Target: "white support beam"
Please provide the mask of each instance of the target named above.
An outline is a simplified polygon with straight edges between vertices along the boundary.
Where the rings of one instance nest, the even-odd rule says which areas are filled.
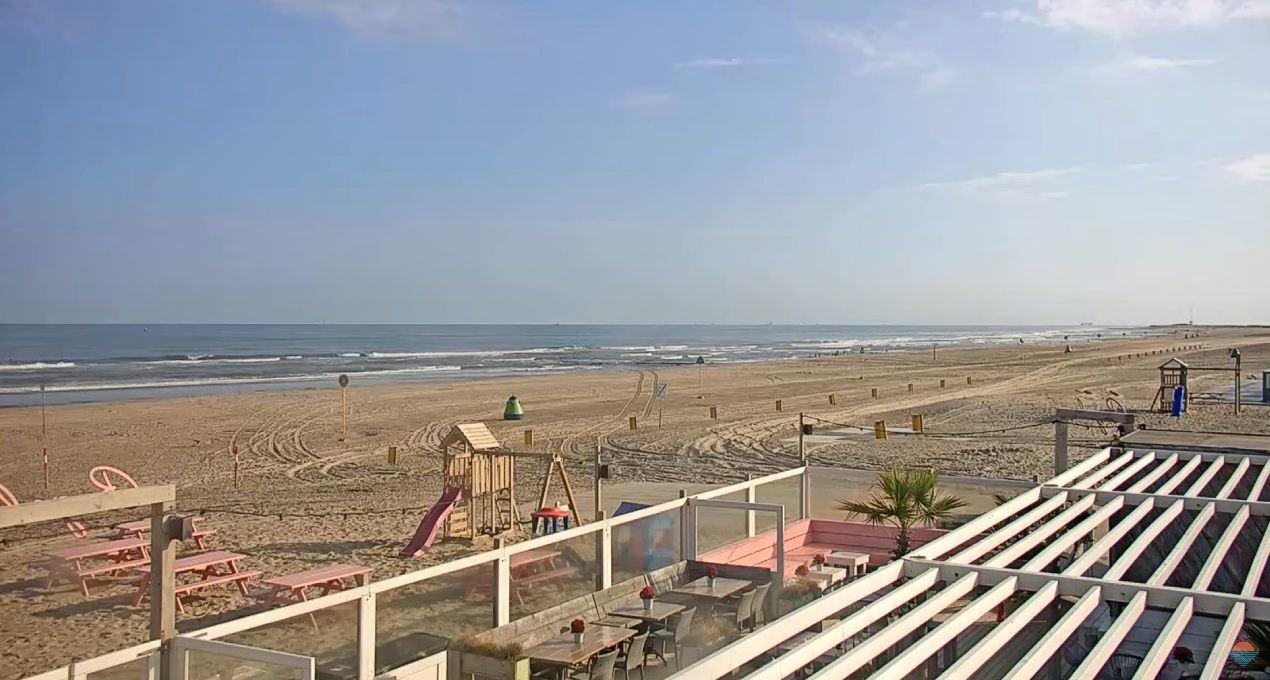
[[[1270,479],[1270,462],[1262,466],[1261,472],[1258,476],[1248,496],[1248,500],[1253,501],[1259,500],[1261,494]]]
[[[1131,630],[1145,610],[1147,599],[1146,593],[1139,593],[1125,606],[1081,664],[1070,675],[1075,678],[1094,678]]]
[[[375,658],[376,652],[376,603],[377,595],[368,592],[359,599],[358,606],[357,635],[357,680],[374,680],[376,666]]]
[[[1123,498],[1127,505],[1137,505],[1148,499],[1155,499],[1160,507],[1172,502],[1183,502],[1185,510],[1200,511],[1212,504],[1218,512],[1233,514],[1243,507],[1248,507],[1253,516],[1270,517],[1270,502],[1256,502],[1239,499],[1219,499],[1193,496],[1150,494],[1078,489],[1062,489],[1045,487],[1042,491],[1043,495],[1067,493],[1070,498],[1085,496],[1094,496],[1099,504],[1105,504],[1116,498]]]
[[[1091,473],[1089,476],[1071,484],[1071,488],[1080,489],[1090,489],[1094,487],[1123,467],[1133,462],[1135,457],[1130,453],[1124,453],[1109,461],[1106,465]]]
[[[872,635],[810,677],[810,680],[843,680],[893,646],[902,642],[904,638],[931,620],[949,606],[973,591],[978,580],[978,574],[971,573],[960,578],[877,633]]]
[[[1107,553],[1126,535],[1144,519],[1155,507],[1155,500],[1148,500],[1136,508],[1120,522],[1111,527],[1109,531],[1100,538],[1086,551],[1062,571],[1063,575],[1076,576],[1081,576],[1087,571]]]
[[[1184,507],[1184,501],[1176,501],[1165,509],[1130,545],[1116,560],[1110,567],[1103,577],[1108,580],[1119,580],[1145,550],[1150,546],[1153,541],[1182,511]]]
[[[1060,618],[1033,648],[1030,653],[1026,655],[1004,676],[1003,680],[1030,680],[1042,670],[1051,658],[1099,605],[1101,596],[1101,588],[1095,587],[1085,592],[1066,614]]]
[[[1250,467],[1250,461],[1246,458],[1242,458],[1226,483],[1218,492],[1217,498],[1229,498]]]
[[[1098,489],[1102,491],[1112,491],[1117,490],[1131,478],[1156,461],[1154,457],[1141,457],[1131,464],[1110,479],[1100,485]]]
[[[1207,485],[1220,471],[1226,465],[1226,460],[1224,456],[1220,456],[1210,463],[1207,468],[1188,489],[1183,495],[1193,497],[1199,495]]]
[[[1077,516],[1093,507],[1095,498],[1090,495],[1075,502],[1071,506],[1042,525],[1020,536],[1018,540],[986,561],[985,566],[1002,567],[1007,566],[1012,562],[1047,539],[1066,526]]]
[[[1192,587],[1196,590],[1207,590],[1212,580],[1223,563],[1228,552],[1236,539],[1240,534],[1249,517],[1249,510],[1245,507],[1235,514],[1225,530],[1214,546],[1210,554]]]
[[[1045,485],[1063,486],[1071,483],[1110,459],[1112,455],[1112,448],[1104,448],[1087,459],[1080,464],[1044,482]]]
[[[1127,602],[1140,593],[1147,593],[1149,606],[1154,609],[1171,610],[1181,606],[1182,600],[1188,597],[1194,598],[1196,615],[1226,617],[1236,603],[1244,603],[1249,619],[1270,621],[1270,599],[1258,597],[1243,597],[1237,594],[1211,591],[1199,591],[1171,586],[1150,586],[1140,583],[1082,576],[1078,577],[989,567],[978,565],[959,565],[923,560],[906,560],[905,573],[921,574],[932,568],[938,569],[940,581],[951,582],[971,572],[980,574],[979,586],[989,587],[1009,578],[1018,578],[1020,590],[1036,592],[1051,582],[1057,582],[1060,596],[1069,597],[1082,595],[1092,587],[1102,587],[1102,596],[1105,601]]]
[[[1215,511],[1212,504],[1199,513],[1147,582],[1148,585],[1156,586],[1165,584],[1172,573],[1182,561],[1209,521],[1213,518]]]
[[[109,492],[89,494],[29,502],[13,506],[0,506],[0,529],[58,520],[109,511],[175,502],[175,485],[164,485],[113,490]]]
[[[1255,597],[1266,566],[1270,559],[1270,535],[1263,534],[1260,538],[1259,546],[1252,561],[1243,587],[1240,593],[1242,597],[1248,598]]]
[[[1041,488],[1037,487],[1027,491],[950,532],[912,551],[910,556],[931,559],[937,559],[973,539],[982,532],[1022,511],[1041,498]],[[1078,470],[1089,461],[1072,470]]]
[[[1057,495],[1010,522],[1005,526],[997,530],[946,560],[955,563],[971,563],[1012,538],[1027,530],[1047,515],[1057,510],[1066,502],[1068,495],[1060,491]]]
[[[1188,598],[1183,601],[1182,606],[1175,610],[1149,650],[1134,676],[1134,680],[1155,680],[1170,656],[1173,648],[1183,633],[1192,616],[1194,602],[1192,598]]]
[[[1261,465],[1270,460],[1270,456],[1247,453],[1223,453],[1212,451],[1189,451],[1155,447],[1150,450],[1158,454],[1175,453],[1183,460],[1195,458],[1199,459],[1203,462],[1210,462],[1219,457],[1225,457],[1228,463],[1233,463],[1242,458],[1248,458],[1252,465]],[[1134,449],[1135,452],[1141,453],[1146,449]]]
[[[848,584],[762,627],[754,633],[725,646],[672,676],[673,680],[689,680],[724,677],[756,658],[767,654],[780,643],[858,603],[864,597],[889,587],[903,575],[904,561],[895,561],[882,566],[878,570]],[[825,652],[850,638],[897,606],[934,586],[940,578],[937,569],[927,569],[925,574],[918,574],[903,585],[794,650],[780,657],[751,677],[778,680],[800,669]],[[785,663],[795,664],[792,671],[779,672]],[[774,666],[778,672],[767,673]]]
[[[1241,602],[1233,607],[1216,639],[1200,675],[1200,680],[1219,680],[1223,672],[1233,646],[1237,642],[1242,630],[1245,619],[1245,607]]]
[[[1152,493],[1155,495],[1168,495],[1175,489],[1203,462],[1201,458],[1196,457],[1191,459],[1183,466],[1165,483],[1159,488]]]
[[[1056,538],[1034,557],[1023,565],[1022,569],[1028,571],[1040,571],[1056,559],[1101,524],[1117,512],[1124,504],[1122,499],[1115,499]]]
[[[1176,452],[1161,461],[1159,461],[1155,469],[1140,480],[1125,490],[1131,493],[1136,493],[1143,492],[1162,477],[1168,473],[1177,462],[1178,458]]]
[[[1011,579],[1001,582],[968,604],[959,612],[946,620],[907,648],[874,674],[882,678],[903,678],[977,621],[1015,593],[1018,579]]]
[[[1054,601],[1058,593],[1057,583],[1051,581],[1015,609],[1003,622],[996,626],[972,648],[963,654],[946,670],[938,677],[953,680],[959,680],[970,677],[1008,643],[1012,640],[1014,636],[1039,615]]]

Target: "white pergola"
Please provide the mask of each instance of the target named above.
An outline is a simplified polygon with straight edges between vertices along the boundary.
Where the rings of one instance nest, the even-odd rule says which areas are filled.
[[[820,680],[848,678],[869,666],[874,678],[902,678],[925,667],[928,676],[952,679],[989,676],[1021,680],[1058,675],[1061,652],[1094,611],[1114,607],[1119,613],[1075,659],[1069,678],[1094,678],[1135,628],[1147,625],[1146,613],[1164,622],[1154,632],[1133,678],[1155,679],[1190,624],[1203,622],[1213,631],[1210,648],[1194,648],[1199,663],[1187,671],[1206,680],[1217,680],[1246,620],[1270,621],[1270,599],[1259,597],[1270,549],[1266,534],[1270,503],[1259,501],[1270,479],[1269,457],[1247,454],[1107,449],[913,552],[790,613],[675,674],[672,678],[702,680],[722,677],[748,667],[748,680],[783,680],[816,661],[823,666],[810,677]],[[1011,613],[945,668],[934,665],[938,653],[1012,596],[1017,601]],[[827,620],[820,633],[776,656],[779,645]],[[1020,637],[1030,623],[1046,630],[1040,639]],[[1002,665],[1006,646],[1015,647],[1016,664]],[[963,605],[956,613],[940,616],[955,603]],[[1020,644],[1032,649],[1018,655]]]

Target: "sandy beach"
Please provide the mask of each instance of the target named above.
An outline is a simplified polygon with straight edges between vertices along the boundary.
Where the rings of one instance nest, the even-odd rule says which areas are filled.
[[[488,547],[488,542],[445,542],[414,561],[395,556],[441,491],[439,442],[456,423],[483,421],[511,449],[563,452],[584,516],[593,512],[592,462],[597,441],[613,471],[603,503],[610,510],[620,500],[658,501],[691,490],[786,469],[796,464],[796,422],[803,411],[819,432],[846,425],[907,427],[912,414],[923,414],[928,433],[978,432],[1038,423],[1059,407],[1105,408],[1110,402],[1142,414],[1156,397],[1158,365],[1174,355],[1195,366],[1233,368],[1228,348],[1241,348],[1245,377],[1270,366],[1270,329],[1201,329],[1199,338],[1183,338],[1192,328],[1172,335],[1074,345],[1030,345],[912,351],[704,367],[694,366],[449,383],[352,387],[348,392],[348,440],[340,441],[340,398],[337,388],[48,407],[46,436],[42,436],[40,408],[0,409],[1,482],[21,501],[92,492],[86,475],[93,466],[110,465],[126,471],[143,484],[175,483],[180,511],[200,514],[217,532],[211,546],[248,554],[247,567],[272,576],[335,561],[371,566],[377,580]],[[128,585],[99,585],[89,600],[68,584],[46,589],[33,562],[49,544],[71,540],[59,526],[0,531],[0,680],[19,678],[145,640],[147,610],[130,606]],[[885,442],[863,437],[807,446],[812,465],[864,471],[829,480],[815,502],[827,514],[838,496],[867,493],[868,471],[894,465],[934,467],[949,475],[1023,481],[1051,474],[1053,427],[949,437],[891,435]],[[1146,413],[1139,418],[1153,428],[1270,433],[1270,406],[1249,406],[1237,417],[1229,405],[1195,405],[1182,420]],[[252,613],[259,609],[226,587],[194,600],[178,623],[184,631]],[[534,504],[546,465],[540,459],[519,461],[517,499],[525,514]],[[1075,460],[1110,438],[1102,429],[1073,428]],[[1232,372],[1192,373],[1193,394],[1231,385]],[[513,393],[523,402],[527,417],[521,422],[501,421],[504,400]],[[84,524],[99,532],[128,516],[89,517]],[[45,489],[41,449],[49,451],[50,483]],[[654,383],[670,385],[664,399],[654,399]],[[240,453],[239,485],[234,484],[234,449]],[[396,466],[386,460],[389,445],[400,450]],[[1173,353],[1177,347],[1202,343],[1205,349]],[[533,429],[535,445],[522,445],[525,429]],[[986,490],[970,510],[982,511]]]

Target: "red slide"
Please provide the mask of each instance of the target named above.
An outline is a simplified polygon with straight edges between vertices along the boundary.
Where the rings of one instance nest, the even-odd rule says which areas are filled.
[[[421,522],[412,540],[398,555],[402,557],[417,557],[421,555],[432,545],[441,524],[451,512],[455,504],[461,499],[462,493],[461,487],[447,487],[439,501],[430,509]]]

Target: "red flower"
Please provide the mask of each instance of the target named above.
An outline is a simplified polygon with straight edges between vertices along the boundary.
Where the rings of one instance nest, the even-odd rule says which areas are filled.
[[[654,589],[650,586],[644,586],[639,593],[640,598],[644,600],[654,599],[655,593]]]
[[[817,565],[822,565],[826,564],[826,557],[823,553],[818,553],[813,556],[813,563]]]
[[[807,576],[809,573],[809,568],[805,565],[799,565],[795,571],[795,576]]]
[[[706,574],[708,578],[717,578],[718,574],[718,569],[712,565],[707,567]]]
[[[570,625],[570,629],[572,633],[577,634],[585,632],[585,621],[582,619],[574,619]]]

